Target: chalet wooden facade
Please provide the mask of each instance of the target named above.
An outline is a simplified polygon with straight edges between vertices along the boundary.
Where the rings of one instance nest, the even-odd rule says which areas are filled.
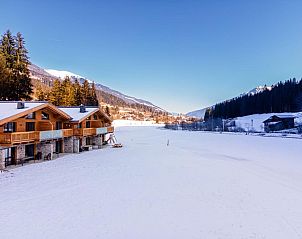
[[[27,162],[31,160],[52,159],[54,154],[65,153],[79,153],[86,147],[101,147],[107,133],[113,133],[113,129],[111,126],[111,119],[97,107],[91,107],[86,109],[84,106],[63,108],[57,107],[46,102],[0,102],[0,169],[8,166]]]
[[[108,133],[113,133],[114,129],[111,125],[111,119],[101,110],[97,107],[90,107],[80,106],[78,107],[59,107],[59,109],[72,117],[72,118],[67,125],[73,129],[73,152],[77,153],[82,151],[88,147],[98,147],[102,145],[105,139],[105,135]]]

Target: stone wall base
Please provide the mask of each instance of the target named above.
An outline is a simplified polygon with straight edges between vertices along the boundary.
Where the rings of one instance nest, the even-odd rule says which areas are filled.
[[[4,149],[0,149],[0,170],[3,170],[5,167],[5,153]]]
[[[74,151],[74,142],[73,137],[67,137],[69,138],[64,138],[64,142],[63,140],[64,145],[63,150],[64,148],[64,153],[73,153]]]
[[[37,144],[37,152],[41,152],[42,154],[42,159],[50,153],[51,157],[51,159],[53,158],[54,144],[51,142],[44,142]]]
[[[93,139],[93,145],[101,146],[103,143],[103,136],[101,135],[96,135],[98,136],[94,136]]]
[[[18,145],[16,148],[16,158],[17,160],[24,159],[25,157],[25,145]]]
[[[73,145],[73,153],[80,153],[80,139],[76,137],[72,137]]]

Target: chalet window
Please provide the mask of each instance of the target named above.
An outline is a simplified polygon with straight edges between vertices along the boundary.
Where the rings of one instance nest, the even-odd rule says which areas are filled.
[[[93,115],[94,120],[97,120],[98,118],[96,114]]]
[[[26,118],[29,119],[35,119],[36,118],[36,114],[37,113],[33,112],[29,114],[28,114]]]
[[[91,124],[90,125],[90,121],[86,121],[86,128],[90,128]]]
[[[77,126],[77,128],[82,128],[82,123],[79,123]]]
[[[90,137],[86,137],[86,145],[92,145],[92,139]]]
[[[48,114],[44,112],[42,112],[42,116],[41,114],[43,120],[48,120],[49,118],[49,114]]]
[[[4,148],[5,160],[5,166],[8,166],[13,164],[15,159],[15,148],[6,148],[5,150]]]
[[[62,126],[63,126],[62,122],[56,122],[56,130],[59,130],[63,128]]]
[[[16,132],[16,122],[8,122],[10,123],[6,123],[4,126],[4,132]]]
[[[26,122],[26,131],[35,131],[35,123],[33,122]]]

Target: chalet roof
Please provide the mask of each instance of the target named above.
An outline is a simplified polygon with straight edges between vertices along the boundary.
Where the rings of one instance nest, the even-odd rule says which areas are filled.
[[[61,110],[72,117],[71,121],[74,122],[80,122],[84,120],[90,116],[97,112],[100,112],[108,121],[112,121],[111,120],[108,115],[101,111],[99,107],[86,106],[85,109],[87,110],[83,113],[80,112],[80,106],[75,106],[71,107],[57,107]]]
[[[67,119],[71,118],[70,117],[62,111],[58,109],[54,106],[53,105],[43,101],[23,101],[25,107],[20,109],[17,108],[17,103],[22,101],[0,101],[0,125],[24,116],[32,112],[48,107],[60,114]]]
[[[283,114],[277,115],[278,114],[274,115],[273,115],[266,120],[262,122],[264,123],[273,122],[275,122],[277,120],[288,119],[292,119],[296,118],[296,116],[289,114],[287,115]]]

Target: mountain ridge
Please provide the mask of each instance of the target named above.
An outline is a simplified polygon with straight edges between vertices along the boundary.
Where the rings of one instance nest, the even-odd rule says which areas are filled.
[[[95,83],[96,90],[99,92],[99,95],[102,95],[102,102],[107,104],[112,105],[112,101],[116,98],[118,99],[120,105],[124,105],[120,102],[124,102],[125,105],[133,106],[138,105],[144,106],[154,111],[167,112],[163,109],[161,107],[157,106],[149,101],[131,96],[128,95],[116,90],[112,89],[109,87],[99,83]],[[95,82],[84,77],[69,71],[64,70],[44,69],[32,63],[29,68],[31,75],[31,77],[45,85],[51,87],[55,79],[63,80],[68,75],[72,81],[78,80],[81,84],[87,79],[90,84]]]
[[[263,92],[265,90],[269,90],[269,92],[272,88],[272,86],[262,86],[260,85],[247,92],[240,94],[239,97],[241,97],[247,95],[252,95],[250,96]],[[206,110],[209,108],[213,107],[214,105],[200,109],[188,112],[187,114],[186,112],[186,116],[198,118],[202,118],[203,120]],[[225,101],[231,100],[238,97],[233,97],[233,98],[227,100]]]

